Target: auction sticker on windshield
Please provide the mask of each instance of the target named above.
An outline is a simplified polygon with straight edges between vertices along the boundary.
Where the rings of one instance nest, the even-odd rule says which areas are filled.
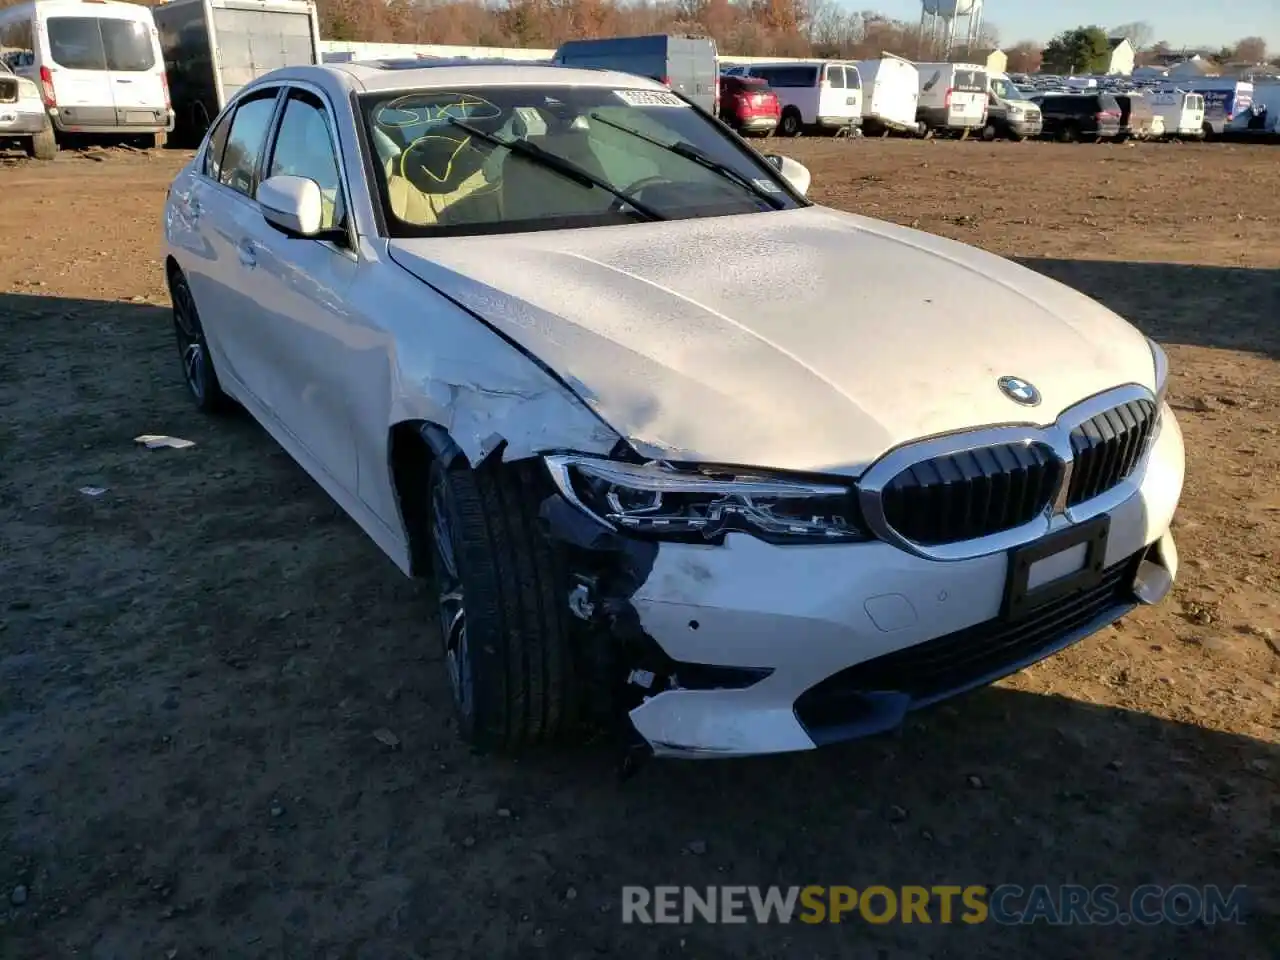
[[[614,94],[626,104],[637,107],[663,106],[672,107],[686,107],[686,103],[674,94],[666,91],[638,90],[615,90]]]

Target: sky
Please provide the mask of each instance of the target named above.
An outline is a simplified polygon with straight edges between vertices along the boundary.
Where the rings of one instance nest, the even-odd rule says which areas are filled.
[[[1261,36],[1267,40],[1272,51],[1280,52],[1280,0],[1234,0],[1221,4],[1207,4],[1200,0],[1072,0],[1056,3],[1041,3],[1036,0],[986,0],[983,19],[999,29],[1002,44],[1011,44],[1024,39],[1044,41],[1061,31],[1078,25],[1096,23],[1107,28],[1134,21],[1146,21],[1154,28],[1155,40],[1166,40],[1173,46],[1225,46],[1245,36]],[[855,9],[873,9],[895,19],[919,20],[920,0],[879,0],[875,2],[845,0]]]

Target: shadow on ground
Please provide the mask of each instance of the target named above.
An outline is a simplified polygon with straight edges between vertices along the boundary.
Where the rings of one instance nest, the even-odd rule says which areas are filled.
[[[1280,357],[1280,270],[1239,268],[1147,262],[1018,258],[1020,263],[1095,298],[1161,342],[1254,352],[1274,358]]]
[[[653,763],[624,785],[615,780],[612,754],[595,747],[542,752],[518,761],[475,756],[457,743],[430,604],[260,429],[198,417],[183,392],[167,311],[154,305],[0,296],[0,421],[4,421],[0,501],[0,585],[0,956],[289,958],[538,957],[864,958],[937,957],[1270,958],[1280,937],[1277,899],[1280,752],[1271,743],[1067,698],[991,688],[917,716],[899,734],[804,755],[739,762]],[[620,924],[623,885],[1115,884],[1123,895],[1141,883],[1249,886],[1243,924],[1088,927],[919,925],[637,927]],[[141,451],[131,437],[161,431],[196,441],[189,450]],[[108,491],[91,497],[77,489],[89,482]]]

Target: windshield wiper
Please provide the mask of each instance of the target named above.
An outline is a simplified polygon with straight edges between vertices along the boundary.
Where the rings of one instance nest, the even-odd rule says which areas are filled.
[[[550,151],[545,150],[524,140],[514,138],[506,139],[486,132],[460,119],[449,117],[448,122],[473,136],[540,164],[585,187],[598,187],[631,207],[647,220],[658,221],[668,219],[652,208],[570,161]]]
[[[588,114],[591,119],[623,132],[696,163],[730,181],[763,200],[774,209],[782,209],[784,205],[783,201],[768,192],[731,166],[715,159],[694,145],[685,141],[679,141],[668,143],[592,112]]]

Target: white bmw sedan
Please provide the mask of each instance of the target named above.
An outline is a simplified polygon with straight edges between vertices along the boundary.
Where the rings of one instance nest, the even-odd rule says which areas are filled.
[[[406,574],[434,582],[446,666],[462,735],[482,748],[508,749],[611,722],[657,755],[722,756],[801,750],[894,727],[909,712],[999,678],[1078,641],[1169,590],[1178,564],[1169,529],[1185,472],[1181,432],[1164,399],[1168,370],[1163,350],[1098,303],[1029,270],[954,241],[810,204],[803,165],[758,154],[725,127],[661,85],[626,74],[531,64],[414,61],[287,68],[241,89],[171,187],[165,214],[168,277],[184,377],[199,409],[215,412],[233,399],[249,411]]]

